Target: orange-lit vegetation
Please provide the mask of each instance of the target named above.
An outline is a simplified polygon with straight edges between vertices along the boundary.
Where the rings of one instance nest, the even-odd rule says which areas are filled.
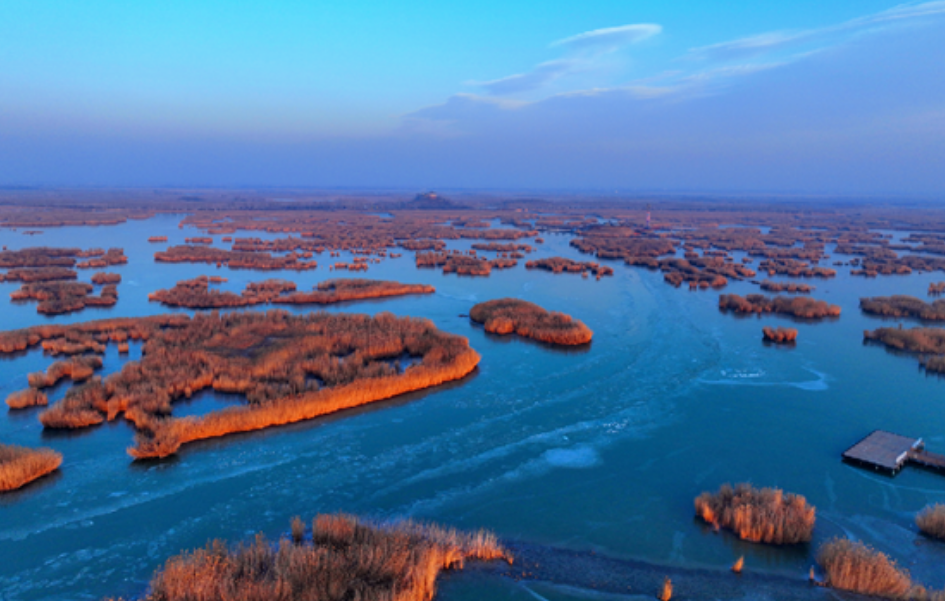
[[[425,251],[429,250],[436,251],[443,251],[446,247],[446,243],[441,240],[420,239],[422,240],[408,240],[402,241],[398,244],[407,251]]]
[[[609,276],[614,274],[613,269],[595,262],[580,262],[560,257],[553,257],[528,261],[526,264],[526,269],[540,269],[550,271],[554,273],[579,273],[583,274],[588,272],[594,275],[599,279],[603,276]]]
[[[417,253],[416,258],[416,264],[418,268],[443,266],[443,273],[455,273],[459,275],[482,276],[488,276],[493,268],[498,269],[504,269],[513,267],[517,264],[516,260],[499,258],[491,260],[481,259],[474,256],[464,255],[456,251],[451,252],[435,252]]]
[[[945,329],[937,328],[924,328],[919,327],[911,329],[891,328],[881,328],[871,331],[864,331],[864,340],[880,343],[891,349],[909,353],[918,354],[920,364],[927,372],[945,374]]]
[[[0,274],[0,281],[29,283],[64,280],[75,280],[78,274],[72,269],[64,267],[39,267],[37,268],[18,268],[9,270],[5,275]]]
[[[189,245],[171,246],[168,250],[155,253],[155,260],[159,262],[180,263],[203,263],[225,265],[233,269],[280,270],[293,270],[300,271],[314,269],[318,266],[316,261],[305,261],[301,255],[293,252],[283,256],[276,256],[263,252],[249,252],[231,251],[210,247]]]
[[[152,236],[148,238],[148,242],[153,243],[165,243],[169,240],[167,236]]]
[[[337,302],[413,294],[424,294],[436,292],[432,286],[400,283],[389,281],[358,279],[335,279],[322,282],[311,292],[297,292],[295,283],[276,279],[249,283],[241,294],[210,289],[208,284],[216,282],[214,278],[201,276],[195,279],[178,282],[174,288],[151,293],[148,298],[166,305],[202,309],[238,307],[269,303],[284,304],[328,304]]]
[[[94,273],[91,279],[91,283],[98,285],[117,284],[121,282],[123,277],[119,274],[104,272]]]
[[[863,312],[877,315],[893,317],[912,317],[930,321],[945,321],[945,300],[938,300],[928,303],[915,297],[903,295],[895,295],[888,297],[873,297],[860,299],[860,307]]]
[[[81,261],[75,264],[75,267],[80,269],[99,268],[104,268],[110,266],[119,265],[127,263],[127,259],[122,248],[111,248],[106,251],[99,249],[93,249],[79,254],[78,257],[85,257],[86,261]]]
[[[42,326],[0,334],[0,350],[10,353],[41,343],[46,351],[55,354],[102,353],[107,342],[125,342],[129,339],[145,339],[141,361],[127,363],[120,372],[71,388],[64,398],[42,413],[39,420],[48,428],[81,428],[123,415],[137,428],[136,446],[128,451],[136,458],[169,456],[187,442],[300,421],[459,379],[471,372],[480,360],[465,338],[438,331],[428,320],[395,317],[385,313],[375,316],[315,313],[297,317],[280,310],[263,313],[202,314],[192,318],[182,315],[110,320],[65,326]],[[197,417],[173,418],[172,402],[207,388],[246,395],[247,404]],[[401,371],[397,360],[406,354],[421,360]]]
[[[939,296],[945,293],[945,282],[939,282],[935,283],[930,283],[928,289],[928,296]]]
[[[745,266],[727,261],[722,258],[713,256],[703,257],[690,257],[685,259],[670,258],[659,260],[654,267],[652,264],[643,265],[652,268],[658,268],[664,272],[664,280],[677,287],[684,283],[688,283],[690,288],[720,288],[726,286],[729,278],[738,280],[755,276],[756,272]],[[638,260],[637,265],[642,264]]]
[[[897,600],[934,601],[945,601],[945,592],[928,590],[912,581],[910,573],[901,568],[884,554],[869,547],[862,543],[838,538],[825,543],[818,552],[817,561],[825,572],[825,585],[838,589]]]
[[[945,354],[945,329],[939,328],[927,328],[917,327],[912,329],[890,328],[881,328],[871,331],[864,331],[864,339],[876,341],[896,350],[912,353],[931,354]]]
[[[65,248],[33,247],[16,251],[6,250],[0,252],[0,268],[12,269],[17,268],[50,267],[73,267],[76,262],[76,258],[82,251],[76,248]]]
[[[942,540],[945,540],[945,504],[940,503],[928,506],[916,515],[916,523],[920,530],[922,532],[928,536]]]
[[[37,372],[29,374],[28,381],[31,388],[39,389],[55,386],[61,379],[69,378],[74,382],[83,381],[92,377],[95,371],[103,366],[103,359],[96,355],[87,355],[83,356],[74,356],[67,360],[54,362],[45,372]]]
[[[793,328],[775,327],[777,328],[765,327],[763,329],[763,340],[780,344],[790,344],[796,342],[798,331]]]
[[[5,402],[10,409],[23,409],[35,406],[44,406],[48,405],[48,399],[44,393],[33,388],[29,388],[24,390],[14,392],[8,395]]]
[[[773,259],[769,258],[760,262],[758,266],[760,271],[767,272],[769,276],[780,275],[784,275],[792,277],[811,277],[830,278],[836,276],[836,271],[832,269],[814,266],[806,262],[788,258],[778,259]]]
[[[185,244],[204,244],[208,245],[213,243],[213,237],[191,237],[189,238],[185,238]]]
[[[435,292],[435,288],[429,285],[413,284],[407,284],[391,281],[360,279],[336,279],[324,281],[318,284],[314,291],[308,293],[300,292],[276,297],[273,301],[280,304],[326,304],[346,301],[414,294],[431,294]]]
[[[769,313],[782,314],[807,319],[819,319],[827,317],[836,317],[840,315],[841,307],[822,301],[798,297],[769,297],[758,294],[750,294],[745,297],[733,294],[729,295],[722,294],[719,300],[719,307],[721,311],[745,314],[758,313],[756,314]]]
[[[58,469],[62,461],[62,455],[48,448],[29,448],[12,445],[0,444],[0,492],[15,490]]]
[[[246,306],[266,303],[284,292],[294,291],[296,287],[294,283],[281,280],[267,280],[263,282],[248,284],[242,294],[210,289],[210,283],[220,283],[218,279],[212,279],[206,276],[200,276],[194,279],[179,281],[173,288],[158,290],[148,295],[149,301],[156,301],[169,306],[185,307],[199,309],[208,309]]]
[[[675,247],[672,241],[661,237],[643,237],[631,227],[623,226],[598,226],[594,225],[581,231],[581,237],[573,240],[569,243],[582,252],[594,254],[599,258],[604,259],[622,258],[630,262],[633,258],[646,257],[657,257],[675,253]]]
[[[511,556],[489,532],[466,533],[433,525],[408,522],[385,524],[368,522],[349,515],[318,515],[313,521],[311,540],[284,539],[274,545],[259,533],[253,542],[231,547],[219,539],[209,543],[205,547],[170,558],[152,579],[145,601],[315,601],[377,600],[382,601],[430,601],[435,597],[437,577],[442,570],[462,569],[468,561],[513,560]],[[297,521],[304,531],[304,523]]]
[[[806,294],[812,292],[815,287],[807,284],[791,282],[774,282],[767,280],[763,280],[760,284],[761,289],[768,292],[779,293],[783,292],[792,293],[801,293]]]
[[[667,576],[664,581],[657,597],[661,601],[671,601],[673,594],[673,587],[671,579]]]
[[[551,344],[568,345],[577,345],[589,343],[593,335],[592,331],[584,324],[563,313],[547,311],[535,304],[518,299],[506,298],[475,304],[470,311],[470,319],[483,325],[487,332],[504,335],[513,333]]]
[[[535,249],[530,245],[526,244],[489,242],[491,243],[473,243],[470,248],[480,251],[505,253],[522,252],[526,253],[533,252]]]
[[[113,306],[117,301],[117,288],[113,285],[107,285],[102,288],[99,296],[89,296],[93,289],[93,285],[83,282],[61,281],[23,284],[20,289],[11,293],[10,298],[16,301],[33,300],[38,300],[37,313],[51,315],[67,313],[81,310],[89,306]]]
[[[794,544],[810,541],[815,523],[815,508],[807,503],[804,496],[784,493],[779,489],[764,488],[757,489],[748,484],[738,484],[734,488],[726,484],[716,493],[703,492],[695,501],[696,515],[713,526],[732,530],[739,538],[753,542],[776,544]]]

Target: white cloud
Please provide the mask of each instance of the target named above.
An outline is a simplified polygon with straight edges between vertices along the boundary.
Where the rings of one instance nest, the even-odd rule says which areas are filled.
[[[743,56],[760,54],[790,46],[824,39],[842,34],[848,34],[886,25],[894,22],[933,16],[945,15],[945,0],[935,0],[916,4],[903,4],[881,12],[849,20],[835,25],[796,31],[779,31],[764,33],[692,49],[688,56],[697,58],[724,60]]]
[[[654,36],[662,32],[662,27],[657,24],[630,24],[621,26],[593,30],[553,42],[551,46],[565,46],[578,49],[599,46],[620,46],[639,42]]]
[[[576,67],[576,61],[572,60],[561,59],[540,64],[530,71],[521,74],[517,74],[486,82],[473,82],[473,84],[483,88],[491,94],[500,95],[513,94],[536,89],[568,73]]]
[[[659,34],[663,29],[659,24],[630,24],[622,26],[593,30],[553,42],[551,47],[561,47],[568,51],[569,57],[543,62],[527,72],[515,74],[490,81],[469,83],[482,88],[492,95],[509,95],[536,90],[566,75],[593,68],[597,59],[623,46],[639,42]]]

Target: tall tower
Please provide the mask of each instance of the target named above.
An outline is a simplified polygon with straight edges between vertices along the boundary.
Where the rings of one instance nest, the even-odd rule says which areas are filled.
[[[650,203],[647,203],[646,208],[646,229],[651,229],[651,207]]]

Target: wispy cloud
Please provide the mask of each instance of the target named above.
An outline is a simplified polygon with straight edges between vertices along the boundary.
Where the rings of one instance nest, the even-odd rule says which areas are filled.
[[[568,54],[562,58],[541,63],[529,71],[483,82],[469,82],[469,84],[482,88],[492,95],[510,95],[537,90],[564,76],[591,69],[599,58],[624,46],[640,42],[661,33],[662,27],[656,24],[631,24],[622,26],[592,30],[553,42],[550,46],[565,49]]]
[[[655,24],[630,24],[621,26],[593,30],[553,42],[551,46],[563,46],[578,49],[603,46],[608,47],[616,47],[639,42],[662,33],[662,26]]]
[[[485,89],[489,93],[495,95],[508,95],[537,89],[566,74],[576,68],[577,62],[573,60],[561,59],[540,64],[530,71],[520,74],[516,74],[490,81],[478,82],[474,84]]]
[[[796,31],[774,31],[691,49],[688,55],[693,58],[724,60],[760,54],[798,45],[825,40],[833,36],[853,33],[902,21],[940,15],[945,15],[945,0],[936,0],[927,2],[903,4],[881,12],[849,20],[835,25]]]

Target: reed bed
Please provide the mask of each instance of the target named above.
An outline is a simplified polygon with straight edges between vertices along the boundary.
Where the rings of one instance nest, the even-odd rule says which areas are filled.
[[[398,318],[386,312],[375,316],[316,313],[301,316],[277,311],[154,317],[58,326],[41,326],[0,335],[0,352],[15,352],[40,343],[51,354],[103,353],[107,343],[127,344],[128,339],[145,339],[141,360],[126,363],[120,371],[103,379],[95,377],[67,391],[66,396],[38,416],[45,428],[59,429],[85,428],[124,415],[137,429],[136,445],[128,451],[136,459],[170,456],[187,442],[297,422],[460,379],[475,369],[480,356],[468,346],[468,339],[439,331],[426,319]],[[196,417],[173,418],[173,402],[207,388],[246,396],[246,404]],[[34,389],[48,383],[50,374],[38,373],[31,379]],[[421,360],[401,370],[399,360],[406,355]]]
[[[146,601],[369,601],[430,601],[435,597],[437,577],[443,570],[462,569],[467,560],[513,560],[490,532],[466,533],[433,525],[415,523],[377,524],[346,515],[319,515],[312,521],[312,538],[284,539],[274,544],[260,534],[253,542],[232,546],[218,540],[208,543],[205,547],[170,558],[152,579]],[[305,526],[298,520],[293,523],[293,533]]]
[[[886,555],[869,547],[863,543],[844,539],[834,539],[824,544],[818,552],[817,561],[825,572],[825,585],[838,589],[895,600],[926,601],[945,601],[945,591],[933,591],[913,582],[908,571],[901,568]]]
[[[732,530],[739,538],[753,542],[776,544],[797,544],[811,541],[815,521],[815,508],[807,503],[804,496],[792,494],[785,494],[781,489],[767,488],[758,489],[743,483],[733,487],[727,484],[723,485],[716,494],[705,492],[695,499],[695,508],[697,516],[714,526]]]
[[[942,540],[945,540],[945,504],[938,503],[924,508],[916,517],[916,523],[920,530],[922,532],[928,536]]]
[[[768,297],[758,294],[750,294],[743,297],[733,294],[728,295],[724,294],[719,297],[719,307],[721,311],[748,314],[757,313],[755,314],[769,313],[782,314],[807,319],[820,319],[828,317],[838,317],[842,309],[837,305],[833,305],[826,302],[809,298],[795,297]]]
[[[779,344],[790,344],[796,342],[798,331],[793,328],[775,327],[777,328],[767,327],[763,327],[763,340]]]
[[[930,321],[945,321],[945,300],[941,299],[929,303],[915,297],[903,295],[895,295],[887,297],[872,297],[860,299],[860,308],[865,313],[889,317],[910,317]]]
[[[0,493],[15,490],[58,469],[62,462],[62,454],[47,448],[29,448],[13,445],[0,444]]]
[[[488,332],[503,335],[512,333],[551,344],[564,345],[577,345],[590,343],[593,333],[586,325],[563,313],[547,311],[538,305],[518,299],[505,298],[480,303],[472,307],[469,314],[472,320],[483,325]]]

